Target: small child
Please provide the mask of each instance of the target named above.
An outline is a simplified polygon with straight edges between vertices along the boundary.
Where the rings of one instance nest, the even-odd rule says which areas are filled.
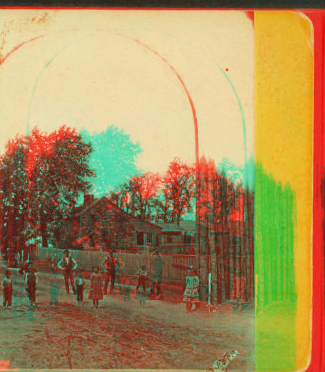
[[[142,285],[143,291],[146,292],[146,280],[148,279],[148,275],[146,271],[146,266],[142,264],[140,267],[140,270],[136,273],[138,280],[138,281],[136,289],[136,293],[141,285]]]
[[[50,280],[50,306],[54,305],[56,307],[58,306],[59,290],[60,290],[59,279],[57,278],[55,269],[52,269],[52,274]]]
[[[12,285],[11,274],[10,270],[7,270],[5,274],[5,277],[3,281],[3,305],[6,310],[8,304],[9,311],[11,309],[12,293]]]
[[[137,291],[136,298],[139,299],[139,303],[141,308],[145,308],[145,300],[149,298],[149,296],[148,291],[144,290],[142,287]]]
[[[130,282],[128,277],[125,277],[123,281],[124,287],[124,302],[129,302],[130,300]]]
[[[137,273],[138,281],[136,289],[136,298],[138,298],[140,303],[140,307],[143,308],[145,307],[145,301],[147,297],[146,284],[147,279],[148,281],[148,275],[146,271],[146,266],[142,264],[140,267],[141,268]],[[139,291],[140,286],[142,287]]]
[[[196,309],[196,305],[199,301],[199,291],[198,293],[199,285],[199,279],[195,271],[191,265],[190,267],[186,277],[186,285],[185,290],[183,296],[183,300],[186,304],[186,311],[188,312],[195,311]],[[192,309],[193,303],[195,307],[193,311]]]
[[[28,271],[26,277],[26,291],[27,291],[30,303],[30,309],[35,309],[36,305],[36,290],[37,280],[36,273],[36,269],[31,265],[28,269]]]
[[[84,285],[85,283],[83,278],[81,270],[79,268],[77,277],[75,279],[75,288],[77,296],[78,305],[83,303],[83,297]]]

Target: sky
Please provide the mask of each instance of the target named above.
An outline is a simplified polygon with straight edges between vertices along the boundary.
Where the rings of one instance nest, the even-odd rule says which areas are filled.
[[[254,32],[252,22],[244,12],[228,11],[161,11],[135,10],[131,11],[65,10],[0,10],[1,28],[0,101],[0,154],[4,151],[5,143],[17,133],[28,133],[35,125],[45,131],[51,131],[63,125],[100,132],[112,125],[124,131],[134,143],[139,143],[143,151],[138,157],[137,165],[140,170],[164,173],[175,156],[188,163],[195,163],[194,116],[189,97],[192,101],[197,120],[199,137],[199,155],[214,159],[217,165],[224,157],[239,167],[245,163],[243,124],[246,129],[247,159],[254,155]]]

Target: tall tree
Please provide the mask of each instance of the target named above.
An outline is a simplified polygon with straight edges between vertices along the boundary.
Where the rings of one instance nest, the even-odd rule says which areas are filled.
[[[22,233],[24,229],[25,211],[27,207],[26,196],[26,192],[28,188],[26,171],[25,173],[24,161],[26,154],[26,143],[25,138],[17,136],[6,144],[6,152],[1,158],[1,186],[0,184],[2,198],[1,211],[3,217],[2,224],[2,238],[3,248],[9,248],[9,264],[12,265],[15,245],[19,251],[22,245],[21,242],[23,235]]]
[[[118,207],[134,216],[144,220],[153,220],[156,212],[157,195],[161,181],[159,175],[148,172],[143,175],[133,177],[127,182],[120,186],[118,190],[111,194],[111,199]]]
[[[205,236],[204,243],[207,249],[208,258],[206,263],[208,271],[212,272],[212,281],[213,301],[217,299],[220,303],[225,297],[226,293],[226,272],[225,270],[227,258],[226,251],[227,247],[224,246],[223,242],[217,240],[218,225],[222,225],[223,229],[227,229],[228,221],[229,217],[235,209],[239,197],[242,193],[242,187],[240,183],[235,186],[232,179],[226,176],[223,169],[220,174],[212,160],[206,160],[204,157],[200,159],[200,169],[201,175],[198,196],[198,204],[200,221],[204,227],[203,235]],[[212,250],[209,244],[209,236],[210,232],[214,232],[214,246]],[[215,291],[218,287],[218,293]]]
[[[59,231],[62,220],[69,216],[76,204],[77,198],[82,194],[90,190],[91,186],[89,178],[94,176],[93,172],[90,168],[88,163],[92,148],[91,144],[85,143],[80,135],[73,129],[63,127],[52,133],[47,137],[43,135],[42,144],[43,150],[35,160],[35,165],[30,176],[30,211],[33,221],[38,221],[44,245],[47,246],[48,226],[54,234]]]
[[[162,203],[162,207],[166,214],[171,220],[167,222],[175,222],[179,225],[182,216],[192,212],[192,200],[195,195],[195,182],[194,167],[188,165],[175,158],[169,165],[167,172],[162,182],[161,199]]]
[[[95,172],[97,176],[93,181],[93,186],[92,190],[95,195],[100,197],[109,193],[118,185],[122,184],[139,173],[136,163],[137,158],[142,151],[139,143],[134,143],[124,131],[114,126],[110,126],[100,133],[90,132],[84,129],[80,133],[85,142],[91,142],[93,149],[89,161],[89,165]]]
[[[1,159],[1,168],[2,182],[0,186],[2,193],[2,202],[1,207],[4,218],[3,238],[4,244],[13,250],[14,245],[23,247],[26,240],[39,236],[43,236],[43,245],[46,246],[49,226],[55,231],[59,228],[60,222],[69,214],[76,202],[79,193],[88,191],[91,186],[89,179],[93,174],[88,164],[88,159],[92,150],[90,144],[86,144],[74,129],[62,127],[60,129],[49,134],[43,133],[35,128],[29,136],[21,136],[9,141],[6,147],[6,152]],[[18,239],[15,243],[14,237]]]

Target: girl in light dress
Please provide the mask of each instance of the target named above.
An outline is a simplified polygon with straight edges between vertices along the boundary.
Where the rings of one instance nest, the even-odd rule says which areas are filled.
[[[188,312],[192,311],[192,307],[193,303],[194,305],[199,302],[199,295],[198,291],[199,287],[199,279],[196,274],[192,266],[190,266],[188,273],[186,277],[186,285],[183,297],[183,302],[187,303],[186,304],[186,311]],[[196,309],[196,306],[195,306],[193,311],[197,310]]]
[[[98,309],[99,301],[103,299],[102,284],[102,276],[99,272],[99,268],[97,267],[98,266],[94,267],[93,272],[90,279],[91,279],[91,285],[89,298],[93,300],[93,303],[96,309]]]

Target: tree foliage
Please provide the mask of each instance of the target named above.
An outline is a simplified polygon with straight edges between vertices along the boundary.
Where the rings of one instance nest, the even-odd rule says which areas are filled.
[[[153,220],[155,213],[155,209],[157,201],[157,195],[161,181],[160,175],[148,172],[143,175],[132,177],[129,181],[125,183],[117,190],[111,194],[111,200],[121,209],[130,214],[143,220]]]
[[[233,180],[229,177],[227,177],[223,169],[220,173],[216,168],[214,163],[211,159],[207,161],[203,156],[200,161],[200,175],[201,173],[198,197],[199,214],[201,219],[204,219],[204,216],[209,216],[208,220],[214,224],[220,223],[226,226],[230,216],[236,207],[239,196],[243,194],[243,188],[241,183],[234,184]]]
[[[160,209],[164,212],[167,222],[175,222],[179,224],[182,216],[192,212],[192,200],[195,195],[195,178],[194,167],[180,161],[179,159],[175,158],[170,164],[163,180],[163,184],[161,192]]]
[[[99,197],[103,196],[120,184],[125,182],[139,173],[136,163],[137,158],[142,151],[141,147],[138,143],[134,143],[126,133],[114,126],[109,126],[107,129],[98,133],[94,132],[90,132],[84,129],[80,132],[85,142],[92,144],[93,151],[89,160],[89,166],[96,171],[96,177],[93,181],[93,193]]]
[[[14,246],[14,237],[23,244],[30,239],[42,236],[44,246],[51,232],[55,234],[58,230],[63,219],[71,213],[76,203],[76,199],[80,193],[86,192],[92,187],[88,179],[94,175],[88,164],[89,157],[92,151],[91,145],[85,143],[75,130],[63,126],[50,134],[44,133],[35,128],[29,136],[19,136],[8,142],[5,153],[1,158],[1,180],[2,202],[1,209],[4,216],[3,244],[10,247]]]

